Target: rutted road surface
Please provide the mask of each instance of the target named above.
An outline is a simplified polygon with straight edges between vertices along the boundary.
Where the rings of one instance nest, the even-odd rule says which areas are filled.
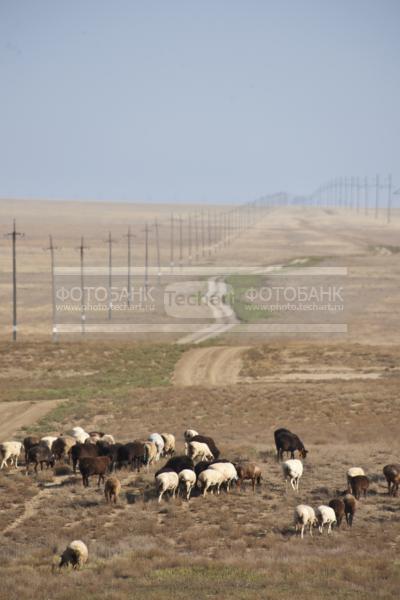
[[[14,436],[17,431],[23,427],[27,427],[35,423],[49,412],[56,407],[60,400],[47,400],[45,401],[32,402],[28,401],[4,402],[0,402],[0,441],[4,441]]]
[[[247,349],[247,347],[239,346],[234,347],[226,346],[219,346],[217,347],[196,348],[186,351],[176,366],[174,377],[174,384],[178,386],[205,385],[203,386],[230,385],[237,383],[242,364],[242,355]]]

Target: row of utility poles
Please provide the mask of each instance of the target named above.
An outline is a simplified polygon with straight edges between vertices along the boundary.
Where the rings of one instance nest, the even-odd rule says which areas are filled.
[[[387,175],[384,179],[378,173],[373,179],[366,177],[351,176],[347,177],[337,177],[326,183],[318,187],[310,197],[311,203],[318,206],[329,206],[337,208],[346,208],[367,215],[372,213],[377,220],[380,209],[384,209],[386,216],[386,222],[390,224],[392,213],[392,199],[393,193],[392,178],[391,174]]]
[[[143,232],[144,236],[144,287],[146,292],[149,285],[149,271],[151,234],[154,234],[154,244],[157,269],[157,283],[161,286],[162,266],[160,235],[160,229],[169,228],[169,262],[166,266],[171,274],[187,265],[191,266],[193,262],[203,261],[222,248],[229,246],[234,238],[257,222],[268,208],[287,203],[287,196],[283,194],[274,194],[240,206],[222,210],[203,209],[190,214],[185,218],[172,212],[168,219],[161,223],[156,217],[153,224],[145,223]],[[16,230],[16,223],[14,219],[12,232],[5,234],[12,239],[13,320],[12,339],[17,341],[17,239],[25,236]],[[50,253],[52,310],[53,327],[52,332],[53,341],[57,341],[56,286],[55,276],[56,264],[56,251],[61,249],[54,245],[52,236],[50,234],[48,247],[44,249]],[[82,235],[79,246],[75,249],[79,252],[80,268],[81,310],[80,314],[81,326],[81,334],[85,333],[86,326],[85,295],[85,276],[86,252],[89,248]],[[130,307],[132,302],[132,283],[134,267],[134,243],[139,243],[138,236],[133,235],[130,225],[125,236],[127,244],[127,306]],[[113,286],[113,247],[116,242],[110,231],[105,241],[108,248],[108,319],[111,320],[113,311],[111,290]]]

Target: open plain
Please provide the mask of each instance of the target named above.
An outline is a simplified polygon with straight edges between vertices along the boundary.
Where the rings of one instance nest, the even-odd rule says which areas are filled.
[[[93,478],[88,489],[66,464],[26,477],[23,459],[18,470],[11,468],[0,471],[0,588],[10,600],[38,598],[91,600],[99,597],[116,599],[213,598],[285,600],[294,596],[301,600],[339,598],[397,598],[400,581],[400,498],[388,496],[382,467],[400,460],[398,425],[400,415],[398,334],[400,289],[399,216],[390,223],[342,210],[291,207],[271,208],[254,226],[236,236],[233,242],[199,261],[199,265],[268,267],[303,260],[310,266],[346,268],[346,275],[340,279],[344,297],[341,315],[269,313],[260,322],[284,326],[341,322],[348,327],[342,333],[317,332],[240,332],[240,322],[231,329],[200,344],[177,344],[179,336],[139,339],[131,335],[87,337],[83,340],[64,335],[56,345],[51,342],[51,301],[46,235],[53,232],[64,266],[76,262],[77,224],[82,222],[81,206],[55,229],[64,205],[51,204],[42,220],[43,203],[3,203],[1,216],[13,214],[28,237],[20,242],[20,341],[10,343],[10,282],[8,242],[1,241],[1,262],[0,429],[3,441],[31,434],[55,435],[76,425],[109,432],[120,442],[146,438],[152,431],[175,433],[178,453],[184,450],[183,432],[190,427],[215,438],[225,458],[256,461],[262,469],[263,481],[253,494],[250,486],[216,496],[170,499],[157,503],[153,473],[164,461],[139,473],[118,471],[123,489],[117,506],[106,505],[102,488],[98,489]],[[323,505],[346,487],[346,470],[353,465],[363,467],[371,482],[368,497],[359,501],[353,526],[299,540],[293,529],[293,509],[298,504]],[[105,237],[109,229],[120,240],[131,217],[140,237],[145,220],[153,221],[160,207],[87,205],[84,216],[90,227],[88,256],[94,266],[106,261]],[[297,432],[309,451],[298,493],[285,489],[280,466],[276,460],[273,433],[280,426]],[[53,572],[52,567],[67,543],[81,538],[89,547],[89,562],[81,571]],[[169,238],[167,229],[162,238],[163,263],[168,266]],[[115,263],[125,259],[122,247],[116,250]],[[271,274],[261,274],[263,286],[271,284]],[[143,247],[138,243],[137,260],[143,260]],[[333,283],[327,274],[319,280],[326,285]],[[166,224],[172,207],[164,207]]]

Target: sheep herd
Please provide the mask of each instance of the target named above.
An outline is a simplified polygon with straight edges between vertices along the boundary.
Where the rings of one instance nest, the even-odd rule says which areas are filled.
[[[220,452],[213,438],[203,435],[192,429],[184,431],[185,455],[175,455],[176,445],[175,435],[168,433],[151,433],[146,440],[136,440],[124,444],[116,442],[112,435],[97,431],[87,432],[79,425],[66,434],[42,437],[28,436],[22,441],[7,441],[0,444],[0,469],[12,467],[18,469],[18,461],[23,449],[25,454],[25,473],[29,475],[32,464],[35,472],[45,467],[52,469],[59,460],[71,463],[74,471],[79,467],[84,488],[90,486],[90,476],[98,476],[98,486],[103,482],[106,503],[116,503],[121,491],[121,483],[115,473],[124,468],[139,472],[142,467],[148,469],[163,458],[167,459],[164,465],[155,472],[155,490],[159,504],[166,493],[174,498],[179,493],[187,502],[195,492],[205,497],[209,493],[219,495],[222,487],[229,492],[232,485],[240,487],[244,481],[251,481],[253,492],[261,482],[262,470],[256,463],[231,461],[220,456]],[[321,535],[325,527],[330,534],[333,526],[340,527],[344,516],[348,525],[352,526],[358,500],[367,495],[369,480],[361,467],[351,467],[347,472],[347,489],[327,504],[314,508],[305,504],[297,505],[294,511],[294,529],[303,539],[305,530],[312,536],[313,528],[317,526]],[[308,453],[299,437],[288,429],[280,428],[274,432],[277,460],[282,460],[282,472],[285,485],[290,484],[294,492],[298,492],[303,470],[303,461]],[[86,562],[88,555],[87,547],[81,540],[73,540],[61,557],[59,567],[70,565],[77,569]],[[397,496],[400,480],[400,464],[389,464],[382,469],[387,483],[389,496]],[[285,453],[290,455],[289,459],[283,460]]]

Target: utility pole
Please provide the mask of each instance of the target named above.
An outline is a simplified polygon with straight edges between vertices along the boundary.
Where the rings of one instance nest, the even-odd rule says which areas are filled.
[[[217,252],[218,246],[218,228],[217,213],[218,212],[214,211],[214,251]]]
[[[111,235],[110,231],[106,242],[108,246],[108,320],[112,320],[112,245],[114,241]]]
[[[192,220],[191,213],[189,213],[188,218],[188,257],[189,265],[191,265],[192,261]]]
[[[127,304],[129,308],[131,305],[132,292],[131,275],[131,264],[132,252],[131,241],[134,236],[131,233],[131,228],[129,225],[127,236],[126,234],[127,240],[127,271],[128,269],[127,276]]]
[[[17,238],[23,238],[25,234],[16,231],[16,222],[14,218],[13,223],[13,231],[5,235],[10,238],[12,239],[12,270],[13,292],[13,316],[12,337],[13,341],[17,341],[17,280],[16,257],[16,242]]]
[[[387,192],[388,190],[387,205],[387,224],[389,224],[391,220],[391,213],[392,193],[392,176],[390,173],[388,176]]]
[[[85,333],[85,324],[86,320],[85,307],[85,298],[84,289],[85,291],[84,282],[84,251],[89,248],[84,245],[84,237],[82,236],[80,245],[77,249],[80,253],[80,270],[81,292],[81,334],[84,335]]]
[[[158,278],[158,283],[160,286],[161,282],[161,265],[160,248],[159,231],[159,227],[157,218],[155,218],[155,225],[156,245],[157,260]]]
[[[201,213],[201,231],[202,251],[202,257],[206,256],[205,255],[205,231],[204,216],[204,212],[202,208]]]
[[[360,181],[358,176],[355,180],[356,186],[356,209],[357,213],[359,213],[360,195]]]
[[[148,268],[149,252],[148,248],[149,236],[149,228],[147,223],[146,221],[145,228],[145,261],[144,282],[145,292],[147,295],[148,285],[149,284],[148,277]]]
[[[49,235],[49,246],[44,249],[50,251],[51,273],[51,280],[52,302],[52,341],[57,343],[58,337],[57,333],[56,316],[56,302],[55,279],[55,257],[54,253],[58,248],[53,245],[52,235]]]
[[[380,183],[379,176],[377,173],[376,178],[376,183],[375,206],[375,216],[376,220],[378,217],[379,203],[379,199]]]
[[[200,260],[199,259],[199,240],[198,221],[198,215],[199,214],[195,213],[194,218],[195,238],[195,253],[196,261]]]
[[[369,191],[368,187],[369,185],[368,181],[368,177],[365,177],[364,180],[364,211],[365,215],[368,215],[369,207]]]
[[[212,242],[211,233],[211,218],[210,211],[208,208],[208,255],[211,256],[211,240]]]
[[[182,269],[183,263],[183,222],[181,214],[179,217],[179,263],[180,269]]]
[[[170,268],[172,274],[174,267],[174,215],[175,214],[171,213],[170,222]]]

